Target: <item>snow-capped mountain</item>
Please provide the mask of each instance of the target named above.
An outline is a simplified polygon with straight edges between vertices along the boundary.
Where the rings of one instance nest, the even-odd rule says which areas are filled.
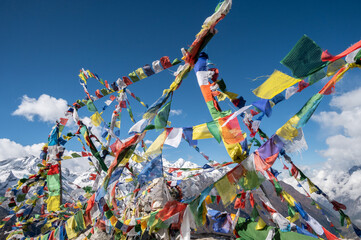
[[[37,172],[38,168],[37,164],[38,164],[42,163],[40,159],[35,157],[26,157],[22,158],[12,158],[0,161],[0,173],[1,171],[0,180],[0,194],[3,195],[8,187],[13,187],[17,182],[17,181],[25,176],[28,176]]]
[[[196,196],[205,188],[216,181],[232,168],[226,167],[218,169],[207,169],[192,171],[188,170],[191,168],[197,168],[201,167],[196,164],[180,158],[180,159],[172,163],[163,158],[163,164],[164,172],[168,181],[177,181],[177,185],[182,189],[183,197],[186,199]],[[14,158],[0,161],[0,193],[3,196],[7,188],[12,187],[22,178],[38,171],[38,164],[41,163],[41,159],[34,157],[25,157],[23,158]],[[91,173],[95,173],[94,167],[90,166],[86,169],[74,168],[68,168],[63,166],[62,169],[64,197],[65,201],[72,200],[77,200],[80,196],[86,193],[82,188],[88,186],[93,187],[95,181],[89,179]],[[325,227],[329,224],[316,208],[310,205],[310,199],[301,194],[288,184],[282,182],[282,187],[300,202],[301,202],[306,210]],[[349,209],[353,209],[356,211],[347,211],[351,218],[356,220],[358,217],[354,215],[359,213],[358,208],[360,200],[360,196],[356,197],[349,197],[347,194],[342,197],[336,195],[335,199],[345,204]],[[120,191],[125,195],[133,191],[136,187],[135,181],[126,181],[133,178],[128,170],[124,170],[119,180],[122,184],[118,186]],[[282,214],[287,216],[287,206],[283,203],[281,203],[275,193],[272,185],[266,182],[264,186],[272,203]],[[348,184],[352,179],[352,175],[361,173],[361,169],[357,166],[353,168],[343,177],[341,182]],[[146,162],[138,163],[130,161],[129,167],[135,175],[139,174],[147,163]],[[332,222],[339,227],[338,221],[332,210],[328,210],[324,208]],[[217,209],[221,211],[226,210],[230,212],[235,209],[230,206],[224,210],[220,204]],[[182,169],[169,172],[170,168],[182,168]],[[245,213],[250,214],[251,208],[245,209]],[[109,159],[106,161],[109,166],[111,159]],[[196,176],[192,176],[196,173],[202,173]],[[217,194],[213,188],[213,195]],[[212,206],[212,208],[217,208],[217,206]],[[104,172],[101,178],[105,176]],[[102,178],[99,182],[101,185]]]
[[[361,190],[360,186],[361,170],[361,166],[353,166],[347,171],[341,171],[334,169],[327,170],[322,170],[317,173],[314,178],[320,188],[328,194],[330,198],[342,203],[348,207],[345,213],[349,215],[353,221],[359,225],[361,225]],[[321,201],[324,199],[317,199]]]
[[[200,168],[197,164],[190,162],[181,158],[173,163],[172,163],[163,158],[163,165],[168,181],[172,181],[181,180],[181,188],[185,190],[185,195],[190,197],[199,192],[226,173],[225,172],[229,170],[228,166],[222,169],[204,169],[201,175],[190,178],[186,178],[196,173],[193,171],[177,171],[172,173],[168,173],[169,168],[180,168],[184,169],[193,168]],[[33,157],[13,158],[1,161],[0,162],[0,172],[2,173],[0,176],[0,194],[4,195],[7,188],[12,187],[17,184],[18,180],[29,175],[37,173],[39,168],[37,165],[42,162],[39,158],[32,156]],[[94,180],[89,180],[90,174],[95,173],[94,167],[90,166],[81,168],[70,168],[63,165],[62,167],[63,187],[65,191],[65,199],[67,199],[67,195],[73,195],[72,197],[83,194],[80,189],[88,186],[92,187],[94,183]],[[147,163],[146,162],[138,163],[130,161],[129,167],[131,168],[136,175],[139,174]],[[128,182],[121,187],[121,188],[125,195],[136,187],[133,182]],[[126,182],[126,180],[131,178],[130,172],[125,169],[120,178],[120,182]],[[73,190],[77,190],[78,194],[74,194]],[[105,161],[109,164],[112,159]],[[100,178],[99,185],[101,182]]]

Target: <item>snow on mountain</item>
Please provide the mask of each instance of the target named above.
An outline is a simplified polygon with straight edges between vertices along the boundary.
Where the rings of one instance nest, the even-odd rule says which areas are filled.
[[[14,186],[17,182],[17,181],[25,176],[27,176],[36,173],[38,168],[37,164],[41,163],[41,160],[35,157],[23,157],[19,158],[11,158],[4,160],[0,161],[0,173],[1,171],[0,180],[0,194],[3,196],[7,188]]]
[[[206,169],[199,171],[177,171],[170,173],[168,173],[169,168],[200,168],[197,164],[190,162],[180,158],[176,162],[172,163],[163,158],[163,165],[167,181],[173,181],[180,180],[180,186],[184,192],[184,196],[188,198],[194,196],[225,174],[230,168],[226,167],[222,169]],[[4,195],[7,188],[12,187],[16,184],[19,179],[37,173],[38,169],[37,165],[42,162],[39,158],[32,156],[33,157],[13,158],[0,161],[0,170],[2,174],[0,176],[0,194]],[[81,195],[85,193],[81,188],[88,186],[92,187],[95,181],[89,179],[91,173],[95,173],[93,166],[84,167],[68,167],[72,164],[63,164],[62,168],[63,186],[65,200],[77,199]],[[135,182],[131,181],[126,183],[126,179],[132,178],[128,170],[125,170],[118,181],[122,183],[119,187],[123,194],[126,194],[135,189]],[[146,162],[138,163],[130,161],[129,167],[133,169],[133,171],[136,175],[139,174],[147,163]],[[199,172],[203,174],[189,178],[188,177]],[[103,173],[99,183],[100,185],[106,173]],[[107,159],[108,166],[113,159]]]
[[[196,196],[207,187],[216,181],[230,170],[230,167],[225,167],[218,169],[213,168],[194,171],[188,171],[187,168],[198,168],[198,165],[191,162],[180,159],[172,163],[163,158],[163,164],[165,176],[168,181],[177,181],[178,186],[182,189],[182,194],[184,199],[188,199]],[[35,157],[26,157],[22,158],[14,158],[0,161],[0,192],[3,196],[7,188],[15,185],[19,179],[25,176],[36,173],[38,169],[37,165],[42,161]],[[83,187],[88,186],[92,187],[95,181],[89,179],[90,174],[95,172],[93,166],[79,170],[79,168],[69,168],[62,166],[63,185],[64,201],[71,201],[78,200],[81,195],[85,194]],[[360,177],[361,169],[356,166],[348,172],[343,173],[343,177],[336,178],[341,179],[339,183],[330,187],[336,190],[328,192],[331,197],[345,204],[348,208],[347,214],[358,223],[360,213],[359,207],[360,205],[360,196],[350,196],[342,190],[341,184],[345,189],[356,188],[354,177]],[[328,224],[316,208],[312,210],[308,207],[310,200],[290,186],[282,183],[283,185],[291,195],[295,196],[298,201],[302,202],[308,211],[323,224]],[[133,191],[137,187],[135,181],[125,181],[133,177],[126,168],[119,179],[120,184],[118,186],[120,194],[124,196]],[[273,203],[283,214],[287,215],[287,206],[281,206],[277,197],[269,183],[266,188]],[[131,160],[129,166],[135,175],[139,174],[148,162],[137,163]],[[329,180],[333,175],[329,175],[325,174],[317,177],[322,177],[324,181],[315,180],[321,188],[325,187],[325,191],[330,189],[324,186],[329,184]],[[333,222],[337,222],[337,218],[334,217],[333,209],[327,214],[332,217]],[[169,173],[169,168],[183,168],[183,170],[179,170]],[[99,183],[100,185],[106,173],[103,173]],[[211,194],[217,194],[215,188]],[[108,166],[112,159],[107,159]],[[196,176],[192,176],[197,173],[202,173]],[[316,198],[323,203],[322,199]],[[327,206],[327,202],[323,205]]]
[[[361,190],[360,186],[361,172],[360,166],[353,166],[347,171],[342,171],[335,169],[323,169],[314,174],[313,181],[324,191],[328,194],[330,198],[342,203],[347,206],[347,210],[344,212],[347,214],[359,225],[361,224]],[[322,200],[318,198],[318,200]]]
[[[346,212],[356,223],[360,224],[361,209],[361,196],[358,179],[361,178],[361,166],[354,166],[348,171],[325,171],[321,170],[314,174],[308,173],[312,180],[332,198],[346,205],[348,208]],[[218,169],[213,168],[194,171],[185,170],[191,168],[197,168],[202,167],[181,158],[172,163],[163,158],[163,165],[165,176],[168,181],[178,181],[178,185],[182,190],[184,198],[190,198],[197,195],[208,186],[216,181],[230,170],[230,167],[225,167]],[[7,188],[12,187],[22,178],[38,172],[38,164],[42,163],[39,158],[32,156],[31,157],[13,158],[0,161],[0,193],[3,197]],[[95,181],[89,179],[91,173],[95,173],[94,167],[90,166],[81,168],[71,168],[62,166],[62,171],[64,195],[65,200],[77,200],[79,196],[85,193],[82,188],[88,186],[92,187]],[[118,181],[123,184],[117,185],[124,196],[136,188],[136,181],[126,181],[134,178],[126,168]],[[131,160],[128,168],[132,169],[135,175],[139,174],[148,162],[137,163]],[[317,195],[313,194],[315,198],[326,206],[332,208],[323,198]],[[284,182],[293,185],[296,190],[300,190],[291,179],[284,178]],[[181,168],[184,170],[179,170],[169,173],[169,168]],[[100,185],[106,173],[103,173],[99,183]],[[108,166],[113,159],[107,159]],[[194,177],[196,173],[201,173]]]
[[[312,181],[315,184],[332,199],[333,199],[343,204],[347,207],[346,214],[350,216],[352,220],[359,225],[361,224],[361,190],[359,186],[361,177],[361,166],[353,166],[348,169],[350,170],[343,170],[326,166],[321,169],[300,168]],[[292,186],[302,194],[305,194],[301,187],[297,187],[297,181],[292,177],[286,176],[281,180]],[[312,197],[329,209],[333,211],[332,206],[323,196],[312,193]],[[306,181],[302,184],[308,191],[308,185]]]

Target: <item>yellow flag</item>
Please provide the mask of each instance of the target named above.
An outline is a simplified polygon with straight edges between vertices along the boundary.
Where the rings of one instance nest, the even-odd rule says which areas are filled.
[[[231,184],[226,176],[222,178],[216,183],[215,182],[215,186],[222,200],[224,206],[226,207],[233,201],[237,194],[236,193],[236,187],[232,184]]]
[[[218,92],[220,93],[217,95],[218,102],[223,101],[225,100],[227,96],[223,93],[222,92]]]
[[[74,216],[70,217],[66,222],[65,227],[67,234],[68,238],[71,239],[77,237],[77,232],[75,231],[76,227],[76,222],[74,218]]]
[[[81,72],[78,76],[85,82],[86,85],[86,80],[82,73]]]
[[[144,161],[145,159],[136,154],[133,154],[132,159],[134,161],[138,163],[140,163]]]
[[[147,223],[150,217],[150,215],[147,216],[142,218],[141,221],[141,228],[143,234],[144,232],[147,228]]]
[[[121,121],[120,123],[120,121],[116,121],[115,123],[115,127],[120,128]]]
[[[131,178],[126,178],[125,181],[127,183],[133,181],[133,178],[129,177]]]
[[[265,99],[270,99],[280,93],[284,90],[302,80],[300,79],[296,79],[285,74],[277,70],[275,70],[271,76],[261,85],[252,92],[257,96],[257,97]]]
[[[246,152],[242,150],[242,148],[240,144],[239,143],[233,144],[229,144],[224,141],[223,142],[225,147],[229,155],[234,162],[240,162],[246,158]]]
[[[352,223],[350,218],[347,216],[346,215],[346,219],[345,217],[347,224],[347,228],[349,228],[349,227]]]
[[[345,60],[341,59],[339,59],[335,61],[328,65],[327,71],[326,75],[328,76],[332,76],[333,75],[341,68],[346,64]]]
[[[41,233],[43,234],[48,231],[49,231],[52,226],[51,222],[47,222],[46,224],[41,227]]]
[[[109,219],[113,227],[114,226],[115,226],[118,220],[114,215]]]
[[[289,217],[285,217],[292,223],[298,220],[300,215],[299,214],[297,211],[293,217],[287,216]]]
[[[97,127],[101,124],[102,120],[103,120],[100,114],[98,113],[100,112],[95,112],[90,118],[93,125]]]
[[[291,195],[284,191],[281,192],[281,193],[284,198],[288,203],[289,205],[294,206],[295,206],[295,203],[296,201]]]
[[[259,231],[260,230],[264,229],[267,225],[261,217],[259,217],[259,219],[255,228],[255,230]]]
[[[139,69],[135,70],[136,74],[138,75],[140,79],[143,79],[147,77],[147,75],[145,74],[143,69],[141,68],[137,68]]]
[[[206,204],[208,205],[212,203],[212,200],[210,195],[208,195],[205,199]]]
[[[162,152],[162,148],[165,140],[166,138],[166,131],[163,131],[152,144],[147,150],[144,155],[145,158],[147,158],[151,155],[160,154]]]
[[[297,115],[295,115],[290,119],[280,128],[276,131],[276,135],[277,135],[287,140],[291,140],[297,136],[298,136],[298,129],[295,128],[300,119]]]
[[[60,209],[60,195],[56,196],[50,196],[47,200],[47,209],[49,212],[52,211],[56,211]]]
[[[309,184],[309,189],[310,193],[313,193],[318,191],[318,190],[312,182],[307,178],[308,186]]]
[[[193,127],[193,133],[192,138],[193,140],[202,139],[213,138],[213,136],[208,129],[207,124],[205,123],[200,125],[194,126]]]
[[[238,94],[232,92],[226,91],[225,92],[226,96],[230,99],[232,100],[237,98],[238,96]]]

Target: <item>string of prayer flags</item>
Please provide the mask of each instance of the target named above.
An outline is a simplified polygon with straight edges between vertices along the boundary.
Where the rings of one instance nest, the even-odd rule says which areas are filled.
[[[344,75],[349,69],[359,66],[355,63],[350,63],[352,64],[348,64],[339,69],[337,72],[328,82],[319,92],[320,94],[327,95],[334,93],[335,85]]]
[[[350,218],[346,215],[345,215],[341,209],[346,210],[346,206],[334,200],[332,200],[317,186],[308,178],[294,165],[292,161],[289,162],[292,164],[292,169],[296,169],[292,172],[298,171],[302,175],[300,180],[296,179],[297,175],[296,173],[292,173],[292,175],[297,181],[301,181],[301,179],[307,179],[308,184],[310,193],[314,193],[324,196],[328,202],[329,201],[333,206],[334,210],[339,212],[340,213],[341,221],[341,225],[342,225],[345,218],[348,222],[348,224],[352,224]],[[306,214],[304,213],[302,208],[300,204],[296,203],[295,199],[293,202],[295,202],[295,206],[298,210],[303,218],[308,218]],[[308,192],[304,189],[302,185],[300,185],[307,195],[309,197],[312,199]],[[318,204],[313,201],[313,205],[317,205],[315,206],[322,211],[322,210]],[[355,229],[354,229],[356,234],[357,236],[357,233]],[[332,223],[331,221],[331,225],[333,225]]]
[[[59,164],[53,164],[55,165],[50,165],[47,174],[47,185],[49,193],[49,197],[47,200],[47,210],[50,212],[59,210],[61,202],[61,188],[60,179],[59,168]]]
[[[85,125],[81,125],[83,126],[80,126],[80,132],[83,136],[86,143],[89,147],[93,155],[98,161],[103,171],[107,171],[108,169],[108,168],[104,162],[103,158],[101,157],[99,151],[98,153],[97,149],[94,144],[92,140],[91,139],[91,135],[90,137],[88,129]]]
[[[140,103],[145,107],[148,108],[148,105],[146,104],[142,101],[141,100],[140,98],[134,95],[134,93],[133,93],[128,89],[126,89],[126,92],[129,94]]]
[[[208,54],[203,53],[199,55],[199,57],[195,63],[195,70],[199,86],[213,120],[217,120],[221,117],[229,116],[231,112],[222,112],[217,102],[213,96],[208,79],[210,77],[206,70],[207,69],[206,62],[208,58]],[[232,132],[228,131],[226,127],[226,129],[222,129],[222,138],[226,137],[228,141],[223,141],[227,151],[231,158],[235,161],[240,161],[245,158],[245,154],[242,150],[242,148],[238,141],[238,140],[243,141],[243,136],[240,131],[236,132],[232,137]],[[188,55],[186,61],[193,61],[196,60],[189,57]],[[231,138],[237,136],[236,140],[232,141]],[[203,134],[203,138],[206,138],[207,134]],[[219,125],[222,126],[227,119]],[[211,132],[209,137],[213,137],[212,136]],[[199,139],[194,137],[193,137],[193,139]],[[194,136],[194,130],[193,133]]]
[[[4,218],[0,221],[0,229],[5,226],[6,223],[10,220],[11,220],[11,218],[16,214],[12,214],[10,215],[9,215]]]
[[[354,51],[360,48],[361,48],[361,39],[360,41],[354,44],[350,47],[341,53],[335,56],[332,55],[326,50],[322,52],[322,57],[321,55],[322,61],[328,61],[333,62],[339,59],[344,57]]]

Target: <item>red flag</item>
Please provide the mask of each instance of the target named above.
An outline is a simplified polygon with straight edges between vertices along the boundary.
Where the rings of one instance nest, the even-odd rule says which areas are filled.
[[[361,41],[359,41],[347,49],[343,52],[335,56],[331,55],[327,50],[323,51],[322,55],[321,56],[322,61],[329,61],[333,62],[343,57],[344,57],[350,53],[358,49],[359,48],[361,48]]]
[[[235,118],[231,120],[223,127],[221,127],[221,129],[222,136],[225,142],[229,144],[235,144],[240,142],[244,140],[244,139],[239,123],[237,118]],[[228,115],[228,116],[218,119],[218,121],[220,125],[221,126],[226,122],[231,115]]]
[[[60,118],[60,124],[65,125],[67,124],[68,119],[66,118]]]
[[[124,76],[122,78],[124,82],[127,86],[133,84],[133,83],[128,77]]]
[[[108,80],[103,81],[105,82],[105,86],[108,90],[109,89],[109,85],[107,81]]]
[[[161,65],[162,65],[164,69],[166,69],[173,66],[170,61],[168,56],[165,56],[160,59]]]
[[[54,175],[59,174],[59,165],[57,164],[53,165],[50,165],[50,167],[48,171],[47,175]]]
[[[113,95],[110,95],[110,100],[113,101],[117,98]]]
[[[218,195],[216,196],[217,202],[217,204],[219,204],[221,199],[222,198]]]
[[[335,211],[339,211],[341,209],[346,210],[346,206],[334,200],[332,201],[331,202],[333,206],[333,208]]]
[[[251,206],[252,206],[253,209],[254,207],[254,197],[252,193],[250,192],[249,198]]]
[[[88,155],[88,153],[83,151],[81,152],[82,156],[83,157],[87,157]]]
[[[104,96],[102,95],[101,95],[100,91],[98,88],[95,92],[95,94],[98,98],[102,98]]]
[[[171,201],[167,202],[163,209],[157,213],[156,218],[158,218],[164,221],[168,219],[174,215],[185,210],[187,206],[187,204],[181,203],[175,200],[173,201]]]

